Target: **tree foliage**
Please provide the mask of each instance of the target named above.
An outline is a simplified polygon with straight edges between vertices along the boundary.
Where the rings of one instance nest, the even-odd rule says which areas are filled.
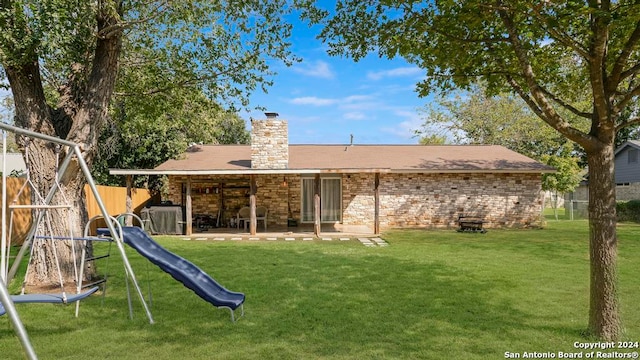
[[[417,136],[434,131],[443,136],[449,136],[452,142],[459,144],[489,144],[500,145],[540,161],[544,155],[559,155],[567,145],[568,140],[548,126],[534,114],[530,110],[521,98],[508,93],[502,93],[492,96],[488,95],[481,85],[470,86],[470,91],[457,91],[448,96],[442,96],[424,108],[423,112],[425,120],[420,129],[416,130]],[[588,128],[587,122],[583,120],[580,126],[584,129]]]
[[[504,93],[489,97],[480,85],[475,85],[468,91],[455,93],[454,97],[442,97],[433,104],[428,105],[425,110],[426,119],[421,128],[415,132],[419,134],[435,129],[444,134],[451,134],[454,143],[463,144],[486,144],[501,145],[556,168],[557,173],[543,175],[543,189],[563,193],[573,191],[580,181],[578,174],[580,170],[578,158],[572,152],[573,147],[567,139],[540,120],[519,97]],[[588,125],[583,119],[581,127],[586,129]],[[582,119],[575,119],[577,124]]]
[[[287,64],[297,60],[290,51],[291,25],[285,20],[293,12],[308,5],[309,0],[175,1],[160,0],[140,1],[107,0],[95,1],[69,0],[6,0],[0,2],[0,62],[14,99],[15,125],[78,143],[89,166],[93,166],[100,144],[101,133],[113,122],[108,112],[114,95],[137,97],[137,106],[144,106],[143,96],[164,94],[168,102],[184,100],[176,88],[198,89],[192,104],[201,104],[200,94],[226,108],[247,106],[250,93],[271,84],[273,74],[269,66],[277,62]],[[28,166],[34,183],[43,193],[51,186],[56,157],[51,147],[40,141],[28,143],[30,154]],[[73,215],[76,233],[81,233],[84,204],[82,192],[84,181],[77,167],[71,166],[63,178],[67,196],[73,200],[77,213]],[[190,117],[169,126],[160,126],[158,133],[167,135],[167,142],[174,141],[171,126],[197,128],[200,120]],[[31,274],[28,282],[57,281],[46,272],[53,266],[47,263],[32,267],[43,273]],[[36,250],[38,260],[53,258],[46,247]],[[62,220],[52,225],[55,232],[63,232],[66,227]],[[63,259],[63,271],[70,274],[70,255]],[[67,245],[60,242],[58,254],[69,253]],[[133,119],[129,129],[134,131],[143,119]],[[118,78],[124,74],[131,80],[118,84]]]
[[[617,249],[613,152],[616,134],[619,130],[639,122],[638,113],[640,58],[640,5],[634,0],[572,1],[559,2],[524,0],[505,1],[457,0],[430,1],[338,0],[334,12],[326,13],[323,19],[311,18],[326,24],[320,36],[328,42],[330,54],[349,56],[357,60],[372,52],[388,58],[400,56],[424,69],[426,78],[417,85],[421,95],[436,91],[465,90],[482,80],[491,95],[507,91],[519,96],[529,107],[533,113],[566,138],[580,145],[587,155],[589,174],[589,206],[591,277],[589,329],[593,334],[605,339],[619,338],[621,329],[616,294]],[[574,122],[575,118],[585,119],[590,125],[585,130]],[[630,108],[632,117],[621,116]],[[588,102],[583,100],[586,89]]]

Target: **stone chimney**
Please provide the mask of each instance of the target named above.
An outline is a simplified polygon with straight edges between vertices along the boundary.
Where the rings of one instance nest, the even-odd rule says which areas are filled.
[[[267,120],[251,120],[251,169],[287,169],[289,156],[288,147],[288,128],[287,121],[277,119],[278,113],[265,113]]]

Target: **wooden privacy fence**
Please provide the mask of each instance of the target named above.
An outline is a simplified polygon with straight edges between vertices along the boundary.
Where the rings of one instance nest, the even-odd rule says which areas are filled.
[[[97,190],[110,216],[126,212],[126,200],[127,189],[124,187],[114,187],[97,185]],[[32,214],[30,209],[15,209],[13,217],[13,225],[11,244],[21,244],[31,226],[32,220]],[[134,188],[131,195],[133,211],[138,214],[147,201],[151,199],[152,195],[150,191],[146,189],[136,189]],[[9,177],[7,180],[7,206],[10,205],[25,182],[24,178],[15,178]],[[101,214],[98,204],[89,186],[85,184],[86,206],[89,218]],[[18,204],[31,204],[31,193],[28,185],[18,199]],[[9,225],[9,215],[7,212],[7,228]]]

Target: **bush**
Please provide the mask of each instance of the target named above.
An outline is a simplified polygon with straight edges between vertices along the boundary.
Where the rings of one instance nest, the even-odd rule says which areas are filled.
[[[616,210],[617,212],[617,220],[620,222],[631,221],[640,223],[640,200],[632,200],[628,201],[621,201],[617,202]]]

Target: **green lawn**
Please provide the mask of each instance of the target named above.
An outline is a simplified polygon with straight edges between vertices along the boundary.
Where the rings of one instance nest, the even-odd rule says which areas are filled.
[[[117,255],[110,260],[110,283],[104,303],[98,295],[82,303],[80,318],[73,318],[74,306],[36,305],[19,304],[18,310],[40,359],[445,359],[504,359],[505,353],[579,351],[573,348],[574,341],[587,342],[582,334],[587,325],[589,272],[587,222],[549,221],[545,230],[501,231],[493,230],[485,234],[461,234],[454,231],[395,231],[383,234],[390,247],[367,248],[356,241],[186,241],[168,237],[158,238],[161,245],[197,264],[228,289],[247,293],[246,316],[235,323],[230,323],[229,311],[216,309],[133,252],[129,257],[144,287],[149,279],[153,293],[153,314],[157,324],[149,325],[139,302],[135,299],[135,319],[129,321],[121,261]],[[640,225],[619,226],[619,293],[626,340],[640,341],[640,285]],[[10,325],[2,325],[0,329],[0,359],[21,359],[25,356]],[[10,323],[5,315],[0,321]]]

